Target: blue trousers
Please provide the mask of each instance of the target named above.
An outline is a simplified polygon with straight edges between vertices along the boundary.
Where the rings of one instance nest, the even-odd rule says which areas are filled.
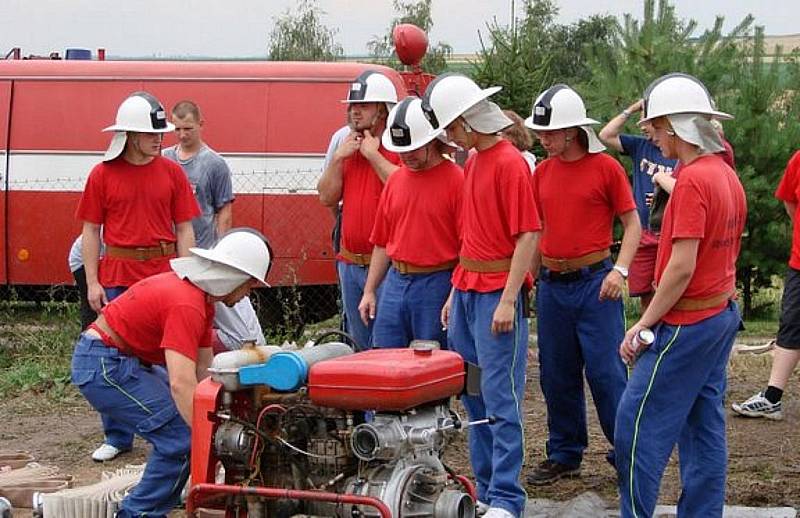
[[[358,310],[358,306],[362,298],[368,272],[368,268],[337,260],[337,268],[339,279],[345,323],[345,331],[355,339],[358,350],[365,350],[371,348],[372,344],[373,320],[366,326],[362,321]],[[380,303],[382,288],[382,284],[377,291],[377,298]]]
[[[134,430],[122,423],[115,420],[107,414],[101,413],[101,418],[105,439],[105,443],[109,444],[123,451],[128,451],[132,449],[134,438]],[[105,287],[104,289],[109,303],[118,297],[129,288],[121,285],[116,287]]]
[[[652,515],[657,501],[661,477],[675,444],[678,444],[682,491],[678,504],[678,517],[722,517],[724,503],[727,462],[727,446],[723,403],[726,386],[726,367],[734,339],[739,327],[740,315],[734,302],[720,313],[693,325],[674,326],[661,323],[656,330],[656,341],[637,360],[619,406],[615,439],[621,510],[621,517],[648,517]]]
[[[574,467],[580,466],[588,442],[584,385],[584,372],[593,397],[602,429],[609,443],[613,443],[616,409],[626,383],[626,369],[618,354],[618,347],[624,336],[624,310],[622,300],[606,300],[602,302],[598,300],[601,284],[612,265],[608,262],[607,267],[594,272],[583,269],[581,278],[570,282],[548,281],[548,270],[543,268],[537,291],[538,341],[540,369],[540,382],[547,406],[549,435],[546,447],[548,460]]]
[[[382,284],[380,301],[377,308],[373,331],[373,347],[394,348],[407,347],[411,341],[417,339],[438,341],[443,349],[447,348],[447,335],[441,324],[441,310],[451,290],[450,271],[437,272],[426,274],[401,274],[392,266]]]
[[[139,483],[122,502],[118,518],[146,516],[150,518],[166,517],[178,501],[189,474],[189,460],[191,431],[180,415],[172,398],[165,372],[143,367],[137,359],[122,355],[117,349],[107,346],[100,340],[83,334],[77,342],[72,361],[72,382],[97,411],[130,428],[152,445],[143,476]]]
[[[517,299],[514,329],[510,332],[495,335],[491,331],[492,318],[503,290],[488,293],[466,292],[456,289],[454,293],[448,333],[451,349],[456,351],[467,361],[481,366],[481,396],[462,396],[469,419],[474,420],[495,416],[494,424],[478,425],[469,429],[470,460],[477,483],[477,496],[480,501],[505,509],[516,517],[522,517],[527,496],[519,481],[524,455],[524,442],[522,416],[527,358],[528,323],[523,314],[521,293]]]

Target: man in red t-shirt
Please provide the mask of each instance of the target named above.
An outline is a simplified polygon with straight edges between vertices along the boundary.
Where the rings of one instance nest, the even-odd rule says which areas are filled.
[[[756,394],[742,403],[735,403],[731,406],[736,413],[749,417],[762,417],[778,420],[782,419],[781,401],[784,388],[800,359],[800,214],[797,209],[800,198],[800,150],[792,156],[788,163],[783,177],[775,193],[775,197],[783,202],[793,226],[791,253],[785,278],[780,322],[769,380],[765,390]]]
[[[547,404],[548,426],[547,457],[526,479],[532,485],[545,485],[564,477],[577,476],[588,441],[584,392],[584,373],[590,387],[602,430],[609,443],[613,443],[616,407],[625,385],[626,373],[616,349],[624,334],[624,309],[622,297],[629,267],[640,239],[641,225],[629,183],[623,167],[607,154],[591,127],[596,121],[587,117],[583,99],[567,85],[557,84],[539,95],[525,124],[535,132],[549,157],[537,166],[533,190],[543,227],[539,254],[534,259],[534,272],[540,269],[537,290],[537,312],[540,383]],[[614,217],[621,221],[624,231],[621,249],[615,262],[610,257]],[[606,455],[609,462],[614,463],[613,450]]]
[[[397,93],[390,79],[376,71],[365,71],[351,84],[347,99],[342,101],[348,105],[348,116],[351,132],[340,144],[322,175],[317,186],[322,204],[333,209],[342,201],[342,218],[339,251],[337,255],[337,269],[343,306],[345,329],[355,339],[357,350],[371,347],[372,321],[366,326],[361,320],[358,308],[363,293],[371,257],[372,247],[369,238],[374,224],[378,203],[384,184],[400,163],[400,157],[382,147],[380,137],[385,128],[388,112],[397,101]]]
[[[482,89],[470,79],[458,74],[442,74],[427,87],[423,108],[435,131],[445,129],[448,140],[467,150],[477,150],[466,161],[460,228],[461,241],[459,260],[452,277],[453,291],[442,311],[442,323],[447,327],[450,348],[481,369],[480,396],[463,395],[462,400],[471,421],[494,416],[494,423],[472,427],[469,435],[470,459],[477,483],[478,511],[485,510],[487,518],[513,518],[523,516],[526,496],[519,480],[524,457],[522,415],[528,343],[527,301],[522,289],[524,281],[530,282],[528,269],[535,249],[540,225],[531,190],[529,166],[516,148],[497,134],[512,124],[497,105],[487,100],[499,87]]]
[[[442,156],[443,144],[424,115],[419,97],[407,97],[396,106],[389,115],[382,142],[386,149],[398,153],[404,165],[390,176],[381,195],[374,227],[370,239],[374,246],[368,276],[359,308],[362,321],[368,325],[374,318],[373,347],[405,347],[413,340],[436,340],[446,349],[446,333],[440,322],[440,312],[451,290],[450,276],[457,262],[459,249],[458,220],[464,179],[462,169]],[[377,290],[382,285],[382,296],[378,305]]]
[[[714,109],[707,91],[699,79],[683,74],[670,74],[655,81],[645,92],[645,120],[652,124],[653,140],[666,158],[679,158],[682,168],[664,215],[655,273],[657,287],[652,301],[639,320],[628,330],[619,348],[621,357],[633,369],[617,410],[615,444],[622,517],[651,516],[657,502],[661,475],[677,442],[683,491],[678,503],[678,516],[721,516],[723,511],[727,458],[724,402],[728,356],[741,321],[736,304],[732,302],[736,286],[735,272],[746,216],[746,198],[736,173],[716,153],[724,149],[720,137],[709,119],[731,117]]]
[[[132,429],[152,446],[142,479],[121,502],[117,517],[166,517],[177,503],[188,476],[192,415],[192,398],[198,382],[205,377],[212,358],[211,335],[215,303],[221,302],[230,307],[247,295],[254,286],[265,286],[272,255],[265,238],[254,230],[238,229],[227,234],[211,250],[190,248],[191,256],[171,260],[172,271],[151,276],[138,282],[102,309],[102,313],[77,342],[72,361],[72,382],[97,411]]]
[[[179,255],[187,255],[189,247],[195,244],[191,220],[201,214],[186,176],[179,165],[161,156],[160,151],[163,134],[175,129],[167,120],[165,111],[157,99],[145,92],[135,92],[119,106],[115,124],[103,130],[115,132],[103,161],[94,167],[89,176],[77,210],[77,218],[83,222],[82,251],[87,284],[87,299],[95,312],[136,282],[146,277],[169,270],[169,259]],[[105,442],[91,455],[95,461],[109,460],[132,447],[133,433],[103,416]],[[101,227],[105,251],[103,258],[99,258]]]

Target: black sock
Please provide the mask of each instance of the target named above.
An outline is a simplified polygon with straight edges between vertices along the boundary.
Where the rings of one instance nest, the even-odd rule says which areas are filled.
[[[783,390],[773,386],[769,385],[765,391],[764,396],[770,403],[774,404],[780,402],[783,394]]]

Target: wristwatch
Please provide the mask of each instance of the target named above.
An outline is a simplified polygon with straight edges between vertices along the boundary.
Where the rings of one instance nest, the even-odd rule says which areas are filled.
[[[623,279],[627,280],[629,272],[628,268],[619,265],[615,265],[614,264],[613,269],[620,273],[622,275]]]

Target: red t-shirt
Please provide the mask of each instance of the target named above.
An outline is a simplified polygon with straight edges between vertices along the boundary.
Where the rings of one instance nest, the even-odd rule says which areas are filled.
[[[149,277],[138,282],[101,310],[111,329],[117,333],[131,348],[135,356],[149,363],[163,365],[165,361],[164,349],[173,350],[197,362],[198,348],[212,346],[212,324],[214,317],[214,304],[206,302],[206,293],[187,280],[181,280],[173,271]]]
[[[695,271],[682,297],[700,300],[735,290],[736,259],[738,255],[747,212],[745,193],[736,174],[719,155],[705,155],[682,167],[680,175],[666,208],[662,225],[661,238],[656,261],[655,280],[659,283],[670,257],[674,239],[699,239]],[[718,307],[694,311],[670,310],[662,319],[670,325],[692,324],[719,313],[728,303],[723,301]]]
[[[531,189],[530,170],[524,158],[510,142],[502,140],[490,148],[470,156],[465,165],[464,173],[465,177],[461,216],[460,232],[462,241],[459,255],[474,260],[487,261],[511,258],[515,249],[517,236],[522,233],[538,231],[541,227]],[[463,291],[471,290],[484,293],[504,289],[509,272],[483,273],[466,271],[460,265],[455,268],[452,281],[454,286]]]
[[[173,224],[186,222],[201,214],[185,173],[178,164],[160,156],[145,165],[133,165],[121,158],[97,164],[90,173],[76,213],[77,219],[103,225],[103,240],[108,245],[122,247],[147,247],[158,246],[160,242],[176,242]],[[169,271],[169,257],[162,257],[145,261],[115,258],[106,256],[100,260],[98,277],[100,284],[105,287],[130,286],[141,279],[159,273]]]
[[[787,202],[797,204],[800,199],[800,150],[792,156],[787,165],[782,179],[775,193],[775,197],[782,202]],[[795,211],[792,218],[793,228],[793,235],[789,267],[800,271],[800,211]]]
[[[378,204],[384,185],[380,178],[368,161],[360,152],[355,152],[343,162],[343,177],[341,246],[351,252],[358,254],[371,254],[372,246],[369,239],[375,220]],[[400,155],[387,151],[382,146],[379,150],[382,155],[393,164],[400,164]],[[347,260],[340,256],[340,260]]]
[[[539,164],[533,177],[534,193],[543,227],[540,248],[542,255],[554,258],[576,258],[611,246],[614,217],[636,209],[630,185],[624,169],[618,161],[604,153],[587,153],[583,158],[572,162],[565,161],[558,157],[548,158]]]
[[[422,171],[413,171],[404,166],[391,175],[381,196],[370,240],[374,245],[385,247],[390,258],[419,266],[434,266],[456,259],[459,251],[458,220],[464,181],[463,171],[447,159],[432,168]]]

